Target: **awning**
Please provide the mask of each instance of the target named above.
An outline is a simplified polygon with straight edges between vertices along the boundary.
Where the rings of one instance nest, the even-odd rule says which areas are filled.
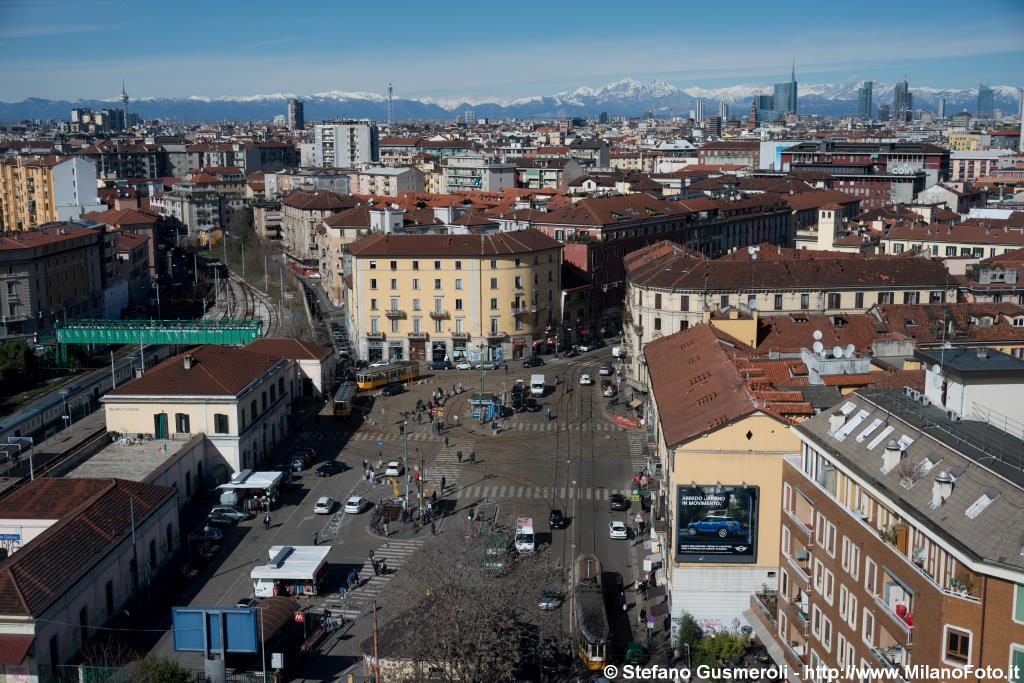
[[[634,398],[627,403],[627,406],[632,409],[639,407],[644,403],[639,399]]]
[[[588,329],[583,329],[585,330],[580,330],[579,334],[582,335],[588,335],[590,334],[590,330]]]
[[[0,637],[0,663],[5,664],[21,664],[24,660],[27,653],[34,643],[35,637],[30,635],[5,635]]]
[[[525,339],[521,338],[514,338],[513,341],[513,346],[514,348],[521,347],[525,345]]]

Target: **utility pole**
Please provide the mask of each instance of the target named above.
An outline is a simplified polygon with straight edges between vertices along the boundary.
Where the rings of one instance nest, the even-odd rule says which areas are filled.
[[[483,362],[484,350],[485,346],[482,342],[480,345],[480,359],[479,363],[480,377],[480,387],[478,407],[480,414],[480,423],[485,424],[485,414],[483,408],[484,379]]]
[[[408,420],[403,416],[403,425],[402,429],[404,438],[404,463],[405,485],[405,509],[409,510],[409,479],[408,456]]]
[[[110,351],[111,367],[112,385],[112,389],[116,388],[116,378],[114,362],[114,355],[112,350]]]

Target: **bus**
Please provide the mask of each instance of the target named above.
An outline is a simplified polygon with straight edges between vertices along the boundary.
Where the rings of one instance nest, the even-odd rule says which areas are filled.
[[[366,368],[356,374],[356,384],[361,391],[381,387],[394,382],[403,382],[418,378],[419,374],[419,363],[415,361],[392,361],[389,365],[375,368]]]
[[[345,382],[340,385],[334,397],[334,415],[337,417],[347,417],[352,414],[353,406],[356,396],[357,385],[353,382]]]
[[[610,629],[605,604],[600,561],[594,555],[582,554],[576,559],[574,594],[575,608],[573,614],[579,656],[590,670],[602,669],[607,661],[607,651]]]

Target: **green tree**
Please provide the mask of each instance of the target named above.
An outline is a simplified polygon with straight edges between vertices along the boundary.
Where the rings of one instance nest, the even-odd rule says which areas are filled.
[[[0,347],[0,382],[7,382],[35,374],[37,367],[37,360],[33,351],[24,339],[7,340]]]
[[[691,650],[697,648],[700,644],[704,636],[701,628],[693,616],[689,613],[684,611],[682,615],[679,628],[678,645],[679,650],[685,650],[685,646],[689,645]]]
[[[171,659],[150,654],[143,659],[132,663],[126,669],[128,683],[192,683],[192,674],[175,661]]]

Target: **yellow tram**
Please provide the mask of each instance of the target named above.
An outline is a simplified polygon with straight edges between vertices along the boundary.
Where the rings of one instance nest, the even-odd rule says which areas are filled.
[[[356,374],[356,384],[360,390],[366,390],[381,387],[394,382],[405,382],[419,377],[419,363],[415,361],[393,361],[386,366],[366,368]]]

